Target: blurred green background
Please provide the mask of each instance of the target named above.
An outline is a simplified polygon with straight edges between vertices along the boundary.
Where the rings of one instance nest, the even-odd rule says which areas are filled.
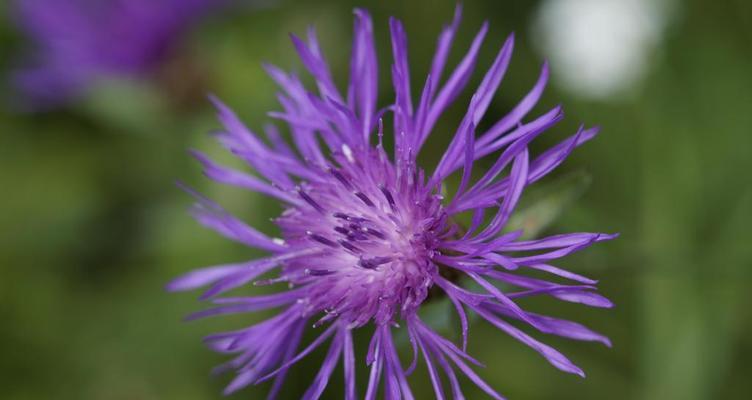
[[[564,176],[587,176],[590,185],[573,200],[557,203],[556,220],[545,232],[589,231],[622,232],[618,241],[602,244],[566,260],[564,267],[600,280],[601,292],[617,303],[613,310],[598,310],[550,301],[524,304],[538,311],[580,321],[612,338],[613,349],[536,335],[569,356],[589,374],[587,380],[561,373],[532,351],[482,322],[471,327],[470,351],[488,366],[479,373],[510,399],[746,399],[752,397],[752,232],[752,5],[744,0],[706,1],[591,0],[503,1],[468,1],[452,60],[457,61],[484,18],[492,24],[477,67],[484,71],[509,32],[517,32],[515,57],[490,111],[489,119],[501,117],[534,84],[542,60],[549,59],[554,77],[536,111],[563,102],[567,119],[535,144],[536,152],[572,133],[581,122],[602,125],[601,135],[575,152],[546,185]],[[315,24],[336,77],[347,74],[353,6],[365,6],[373,12],[380,59],[380,104],[391,99],[387,19],[391,14],[404,20],[409,35],[413,87],[422,83],[440,27],[451,19],[454,3],[429,1],[283,1],[211,16],[185,38],[180,58],[154,81],[106,83],[64,109],[34,114],[14,113],[10,94],[0,114],[0,399],[218,399],[227,377],[209,377],[209,370],[224,359],[199,343],[202,335],[257,320],[260,316],[244,316],[183,323],[181,317],[200,308],[195,293],[172,295],[162,291],[166,280],[196,267],[246,259],[257,254],[198,226],[185,212],[191,200],[174,186],[175,179],[184,180],[268,232],[279,207],[261,196],[213,184],[204,178],[185,150],[193,146],[225,160],[207,133],[219,126],[203,93],[215,92],[257,130],[267,121],[265,112],[276,109],[276,88],[260,67],[263,60],[302,72],[286,33],[304,33],[308,24]],[[7,73],[28,44],[10,19],[5,1],[0,29],[0,68]],[[426,152],[435,160],[460,118],[471,90],[442,119]],[[318,353],[291,371],[283,398],[298,398],[314,376]],[[418,398],[429,398],[430,386],[423,369],[412,380]],[[231,399],[263,399],[268,385],[242,390]],[[339,371],[325,397],[341,398]],[[485,398],[474,386],[465,384],[467,398]],[[478,71],[469,88],[483,77]]]

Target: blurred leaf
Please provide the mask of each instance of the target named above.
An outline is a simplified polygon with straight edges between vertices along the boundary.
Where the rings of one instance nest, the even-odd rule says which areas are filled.
[[[166,126],[166,120],[170,114],[162,99],[152,86],[145,82],[129,80],[104,80],[89,90],[85,99],[80,106],[85,113],[106,126],[116,127],[121,131],[143,134],[157,135],[160,127]]]
[[[521,204],[510,219],[505,230],[511,231],[523,229],[523,240],[537,237],[557,219],[576,199],[580,197],[591,183],[591,176],[583,171],[579,171],[549,183],[532,186],[525,194]]]

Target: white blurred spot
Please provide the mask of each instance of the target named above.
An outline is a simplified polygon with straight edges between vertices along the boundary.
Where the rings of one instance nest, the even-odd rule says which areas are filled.
[[[347,144],[343,144],[342,147],[342,149],[343,153],[349,162],[353,164],[354,160],[353,154],[351,149]]]
[[[551,58],[554,75],[563,86],[579,95],[594,98],[606,98],[621,94],[640,81],[649,65],[649,57],[658,43],[666,21],[667,2],[659,0],[546,0],[539,9],[534,26],[535,32],[546,56]]]

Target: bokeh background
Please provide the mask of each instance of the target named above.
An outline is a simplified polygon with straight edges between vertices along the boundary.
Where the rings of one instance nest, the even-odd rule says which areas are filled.
[[[550,60],[553,77],[537,111],[563,102],[568,117],[534,145],[537,152],[574,131],[580,122],[602,125],[601,136],[579,149],[538,191],[524,196],[546,222],[538,228],[546,232],[583,231],[622,232],[618,241],[598,245],[567,260],[565,267],[600,280],[601,292],[617,303],[611,311],[547,302],[524,304],[537,310],[580,321],[612,337],[613,348],[538,336],[560,349],[589,373],[586,380],[559,372],[531,350],[480,322],[471,327],[470,351],[488,365],[480,374],[511,399],[746,399],[752,397],[752,177],[752,3],[741,0],[577,0],[499,1],[468,1],[452,60],[456,61],[484,19],[492,24],[477,68],[487,67],[508,33],[517,32],[514,60],[489,113],[498,118],[521,98],[535,81],[543,59]],[[162,286],[171,278],[196,267],[249,258],[258,254],[221,238],[193,222],[186,212],[191,199],[174,186],[175,179],[185,181],[269,232],[279,206],[257,195],[217,185],[205,179],[185,150],[196,147],[223,160],[222,152],[207,133],[219,127],[204,93],[213,92],[233,107],[252,128],[259,129],[276,106],[275,87],[260,65],[265,61],[302,72],[286,34],[303,33],[309,24],[317,25],[325,51],[340,82],[346,77],[353,6],[367,6],[374,16],[381,70],[380,103],[392,98],[386,67],[390,59],[387,18],[391,14],[405,20],[415,87],[425,75],[440,27],[451,19],[453,1],[277,1],[239,5],[204,17],[182,37],[176,52],[147,79],[118,78],[99,82],[71,101],[45,110],[27,110],[8,79],[34,45],[19,28],[12,0],[0,3],[0,68],[3,84],[0,129],[0,399],[218,399],[228,377],[209,377],[209,370],[224,359],[199,343],[202,335],[258,319],[257,315],[182,323],[181,317],[200,308],[196,293],[166,294]],[[292,370],[282,397],[297,399],[311,381],[319,353]],[[427,151],[436,158],[461,116],[470,91],[444,117]],[[412,381],[419,399],[430,397],[429,381],[422,369]],[[263,399],[267,385],[242,390],[231,399]],[[324,397],[341,398],[341,380],[336,377]],[[471,385],[465,385],[468,398],[486,398]],[[483,76],[477,72],[469,88]]]

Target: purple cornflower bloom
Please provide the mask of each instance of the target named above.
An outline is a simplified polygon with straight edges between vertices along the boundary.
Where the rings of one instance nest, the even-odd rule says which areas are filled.
[[[454,101],[468,82],[488,26],[484,24],[465,56],[442,83],[442,73],[460,18],[459,6],[453,21],[440,34],[431,69],[416,105],[412,102],[405,31],[399,19],[389,20],[394,61],[391,68],[395,100],[384,109],[377,109],[377,66],[371,19],[365,10],[356,10],[349,84],[345,96],[336,87],[312,29],[305,41],[293,35],[292,40],[308,72],[314,76],[319,94],[310,93],[297,77],[270,65],[266,69],[283,90],[278,96],[283,110],[270,115],[288,123],[295,149],[290,148],[271,125],[266,128],[267,143],[243,125],[228,107],[215,100],[225,130],[216,136],[223,145],[257,171],[260,178],[220,166],[200,153],[194,152],[210,179],[265,194],[284,203],[285,210],[275,221],[283,239],[272,238],[238,220],[215,203],[188,189],[199,201],[193,210],[197,221],[231,239],[272,253],[266,258],[196,270],[169,283],[169,290],[188,290],[209,285],[202,297],[217,305],[188,317],[192,318],[283,308],[276,316],[244,329],[207,336],[206,343],[214,350],[238,355],[217,370],[235,370],[237,374],[225,393],[275,378],[269,397],[275,398],[290,367],[328,341],[328,352],[304,399],[319,399],[340,359],[344,365],[345,399],[357,398],[353,330],[372,324],[376,327],[364,360],[370,367],[365,399],[375,399],[382,381],[384,399],[413,398],[407,379],[421,356],[425,361],[437,399],[445,399],[444,375],[454,398],[463,398],[456,373],[457,369],[493,398],[502,398],[470,366],[481,364],[465,352],[468,339],[468,309],[539,353],[558,369],[583,376],[584,372],[558,351],[540,342],[507,321],[518,320],[543,333],[611,345],[607,338],[577,323],[527,312],[515,300],[538,295],[596,307],[612,307],[612,302],[594,292],[596,281],[552,266],[555,260],[616,235],[581,233],[557,235],[536,240],[520,240],[521,231],[503,232],[524,188],[556,168],[574,148],[595,136],[597,128],[583,129],[535,158],[529,157],[528,143],[563,118],[559,106],[528,122],[522,122],[541,95],[549,74],[545,65],[534,88],[509,113],[483,132],[475,131],[506,71],[512,54],[513,36],[508,38],[474,94],[462,122],[436,168],[430,174],[416,165],[416,158],[442,112]],[[462,342],[457,346],[423,322],[418,313],[430,292],[442,292],[453,304],[461,322]],[[286,291],[253,297],[217,297],[252,281],[256,285],[284,284]],[[412,363],[405,369],[392,339],[394,330],[405,329],[412,345]],[[390,156],[382,144],[384,113],[393,114],[394,150]],[[497,161],[473,183],[471,177],[474,161],[493,154]],[[443,182],[456,172],[461,178],[453,197],[439,195]],[[573,283],[556,283],[524,275],[529,270],[542,271]],[[312,342],[298,349],[305,326],[322,331]],[[476,282],[483,291],[472,291],[459,285],[460,276]],[[469,226],[461,227],[455,218],[463,212],[473,215]],[[510,290],[501,290],[494,282],[503,283]]]
[[[35,50],[28,66],[16,72],[12,77],[13,83],[24,96],[37,107],[48,107],[56,105],[78,94],[99,78],[116,76],[139,77],[154,71],[175,48],[183,34],[203,16],[225,0],[107,0],[103,1],[85,0],[18,0],[15,4],[16,19],[20,27],[33,43]]]

